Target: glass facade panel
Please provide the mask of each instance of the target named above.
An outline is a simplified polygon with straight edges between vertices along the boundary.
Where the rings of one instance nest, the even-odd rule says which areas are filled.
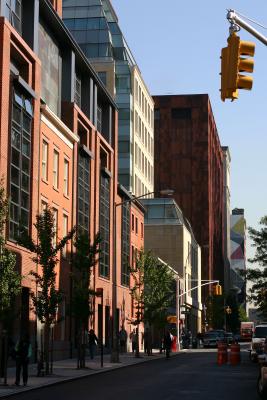
[[[99,212],[100,218],[100,235],[101,239],[100,250],[101,250],[100,257],[100,263],[99,275],[109,279],[110,273],[110,178],[105,174],[101,171],[100,180],[100,208]]]
[[[43,99],[52,111],[58,115],[60,108],[60,100],[61,96],[60,89],[60,82],[61,72],[60,68],[61,64],[60,59],[59,49],[55,42],[43,26],[39,23],[39,56],[41,60],[42,66],[42,75],[41,95]]]
[[[130,282],[130,270],[129,266],[130,260],[130,208],[129,203],[124,203],[122,206],[122,234],[121,239],[122,243],[121,262],[121,284],[125,286],[129,286]]]
[[[21,27],[21,0],[6,0],[5,3],[5,15],[8,20],[15,29],[16,29],[20,34],[22,30]]]
[[[80,149],[78,167],[78,225],[80,230],[89,234],[89,221],[90,199],[90,161],[88,155]]]
[[[11,122],[11,139],[10,143],[11,147],[10,178],[10,209],[9,232],[9,239],[16,239],[17,232],[20,224],[28,231],[29,229],[30,194],[31,178],[30,174],[31,156],[31,128],[32,118],[28,115],[26,107],[26,99],[31,105],[31,99],[28,99],[15,88],[13,98]],[[18,97],[20,100],[20,107],[18,104]],[[27,120],[26,124],[23,122]]]

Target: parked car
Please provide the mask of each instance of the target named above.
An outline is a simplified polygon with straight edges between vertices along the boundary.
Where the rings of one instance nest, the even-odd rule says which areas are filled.
[[[233,343],[234,343],[235,339],[236,340],[232,332],[225,332],[225,338],[224,338],[226,343],[228,344],[226,345],[229,345]]]
[[[212,331],[211,331],[204,333],[203,340],[203,346],[204,348],[211,347],[217,347],[218,343],[218,342],[225,341],[225,332],[222,330],[214,330]]]
[[[260,371],[257,383],[257,390],[259,395],[262,399],[266,399],[267,397],[267,357],[266,352],[265,354],[259,355],[258,358],[259,363],[260,367]]]
[[[267,324],[261,324],[256,326],[253,335],[251,343],[250,356],[251,360],[253,361],[257,361],[259,355],[263,354],[264,350],[265,342],[266,337],[267,339]]]

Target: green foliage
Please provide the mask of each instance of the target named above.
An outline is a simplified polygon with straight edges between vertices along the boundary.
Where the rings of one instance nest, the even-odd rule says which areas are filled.
[[[246,310],[241,306],[239,306],[239,318],[240,322],[245,322],[249,321],[247,314],[246,315]]]
[[[252,246],[255,247],[255,254],[253,258],[249,259],[250,263],[258,265],[258,268],[250,268],[246,270],[244,275],[248,281],[251,281],[252,285],[249,294],[249,300],[254,303],[258,310],[261,317],[265,320],[267,319],[267,216],[264,216],[260,221],[260,229],[258,230],[249,227],[249,234],[252,241]]]
[[[21,275],[15,270],[16,266],[16,255],[10,251],[5,247],[5,239],[4,235],[5,225],[7,221],[8,217],[8,200],[6,199],[5,192],[3,184],[3,179],[0,182],[0,321],[5,324],[9,318],[12,313],[13,305],[16,296],[20,293],[21,289]]]
[[[150,325],[161,325],[166,322],[167,310],[173,300],[175,293],[173,290],[173,285],[174,277],[172,272],[167,265],[159,263],[159,261],[149,252],[141,251],[135,261],[135,266],[130,268],[133,284],[131,290],[131,294],[134,300],[137,309],[136,318],[136,323],[144,322]]]
[[[58,261],[57,255],[59,251],[63,249],[66,244],[73,236],[75,232],[75,228],[70,231],[67,235],[54,246],[53,239],[56,234],[55,230],[53,212],[48,206],[42,213],[36,216],[36,222],[34,225],[37,232],[37,239],[36,244],[33,240],[23,228],[21,228],[20,236],[17,239],[19,244],[23,246],[35,254],[32,259],[36,264],[41,266],[41,274],[35,271],[31,271],[31,274],[35,279],[38,289],[38,295],[32,293],[33,302],[38,319],[49,326],[55,321],[56,314],[59,304],[62,300],[62,293],[56,289],[56,273],[55,268]]]
[[[72,272],[73,286],[72,311],[79,325],[82,324],[86,325],[89,317],[92,313],[91,306],[91,298],[95,295],[94,291],[90,289],[90,278],[92,269],[98,261],[98,255],[100,252],[99,246],[101,241],[99,233],[97,234],[92,245],[90,244],[90,240],[87,234],[80,232],[76,237],[74,243],[76,250],[73,260],[73,274]]]

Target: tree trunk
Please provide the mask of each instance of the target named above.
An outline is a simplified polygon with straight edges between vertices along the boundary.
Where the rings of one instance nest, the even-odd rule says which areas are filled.
[[[45,322],[44,329],[44,354],[45,372],[47,376],[49,373],[49,353],[50,335],[50,327],[49,323]]]

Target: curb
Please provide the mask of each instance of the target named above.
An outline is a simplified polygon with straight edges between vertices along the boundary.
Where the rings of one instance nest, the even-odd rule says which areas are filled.
[[[165,359],[165,356],[157,358],[145,358],[143,361],[142,359],[138,362],[131,364],[123,364],[121,363],[110,368],[105,369],[101,370],[96,370],[93,372],[73,377],[64,378],[54,382],[48,382],[41,385],[37,385],[33,387],[26,387],[21,390],[15,390],[10,393],[2,394],[0,392],[0,399],[8,398],[16,395],[20,395],[28,392],[48,387],[62,384],[67,382],[71,382],[76,380],[88,378],[97,374],[108,373],[121,368],[132,367],[149,362],[153,361],[157,361]],[[173,354],[171,358],[177,357],[185,352],[180,350],[180,352]]]

